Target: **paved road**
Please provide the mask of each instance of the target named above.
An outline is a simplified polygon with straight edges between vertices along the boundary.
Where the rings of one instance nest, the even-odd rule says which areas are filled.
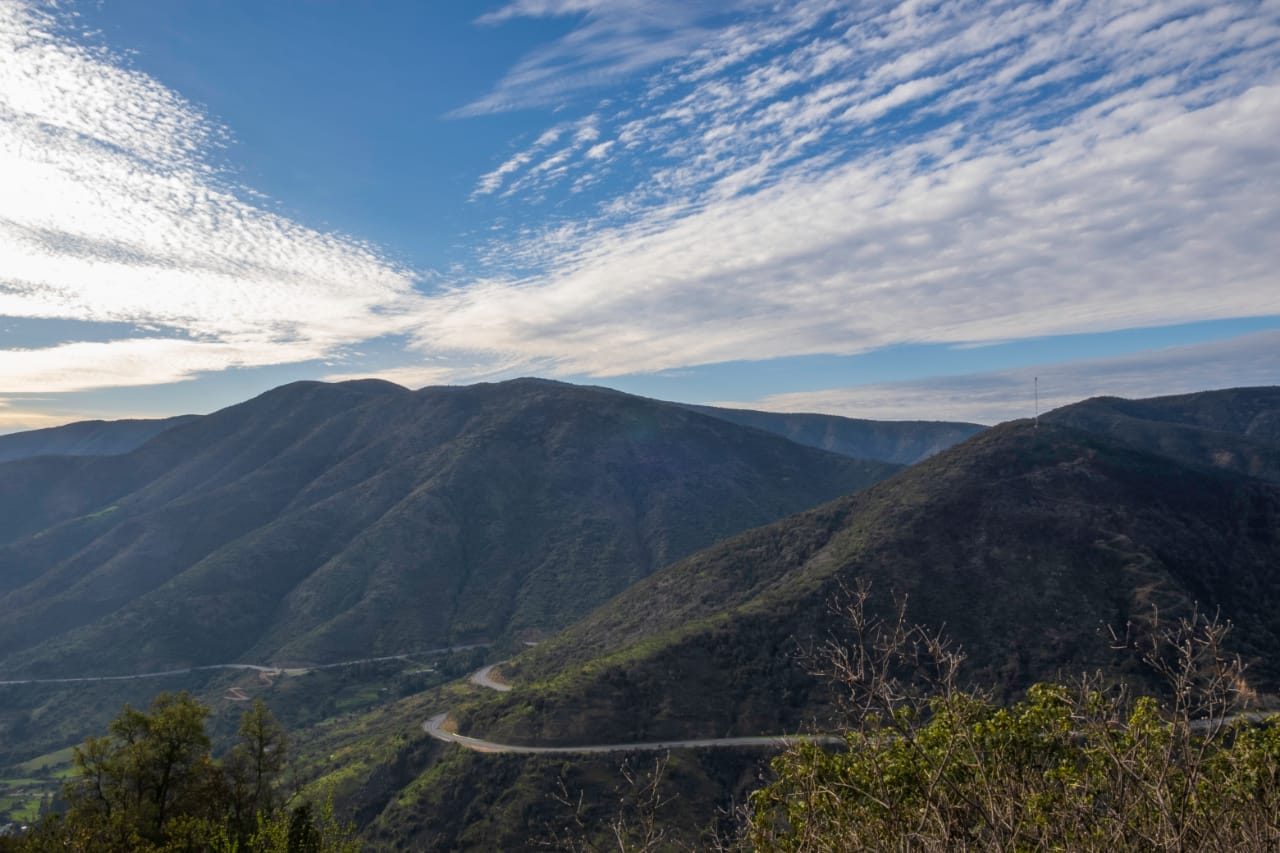
[[[448,716],[447,712],[435,716],[423,723],[422,728],[430,736],[442,741],[458,744],[473,751],[491,753],[539,754],[585,754],[630,751],[658,751],[686,748],[769,747],[780,749],[795,743],[807,742],[831,745],[844,745],[843,737],[828,735],[781,735],[714,738],[574,746],[551,746],[541,747],[506,744],[470,737],[445,730],[443,725]],[[1220,722],[1225,725],[1244,719],[1258,723],[1277,712],[1246,712],[1230,716]],[[1191,723],[1197,729],[1208,728],[1209,720]]]
[[[70,684],[111,682],[168,677],[217,670],[240,670],[261,672],[273,675],[300,675],[311,671],[354,666],[362,664],[409,659],[421,656],[483,648],[489,645],[482,643],[424,650],[418,652],[367,658],[301,667],[284,667],[237,663],[208,665],[125,675],[6,680],[0,680],[0,686],[43,684]]]
[[[833,736],[803,736],[799,735],[732,737],[575,746],[550,746],[542,747],[505,744],[474,738],[444,730],[443,725],[447,717],[447,712],[435,716],[424,722],[422,728],[429,735],[439,740],[457,744],[477,752],[532,754],[582,754],[630,751],[661,751],[685,748],[763,747],[782,748],[797,742],[812,742],[828,744],[844,744],[843,738]]]
[[[448,716],[447,712],[433,717],[423,723],[422,728],[428,735],[439,740],[458,744],[473,751],[493,753],[544,754],[580,754],[628,751],[656,751],[685,748],[764,747],[784,748],[794,743],[805,742],[833,745],[845,744],[843,737],[828,735],[780,735],[735,737],[574,746],[551,746],[541,747],[506,744],[470,737],[445,730],[443,725]],[[499,664],[490,664],[478,670],[469,677],[473,684],[502,692],[511,691],[511,685],[494,681],[490,676],[492,669]],[[1256,722],[1278,713],[1273,711],[1253,711],[1234,714],[1220,721],[1223,726],[1244,719]],[[1206,720],[1191,723],[1195,729],[1206,729],[1214,722]]]
[[[511,689],[511,685],[494,680],[491,675],[493,669],[501,663],[495,663],[483,667],[471,675],[469,680],[474,684],[500,692],[509,692]]]

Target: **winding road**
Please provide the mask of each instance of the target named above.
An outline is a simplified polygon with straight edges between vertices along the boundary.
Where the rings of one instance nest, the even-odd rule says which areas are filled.
[[[762,747],[783,748],[794,743],[803,742],[838,745],[845,743],[842,737],[827,735],[776,735],[694,739],[572,746],[525,746],[501,743],[470,737],[446,730],[444,726],[448,716],[447,712],[432,717],[422,724],[423,731],[434,739],[456,744],[477,752],[528,754],[586,754],[631,751],[659,751],[682,748]],[[500,692],[510,692],[511,685],[492,679],[492,670],[503,662],[485,665],[470,676],[469,681],[476,685]]]
[[[767,747],[781,748],[800,742],[807,742],[836,745],[845,743],[842,738],[835,736],[753,736],[678,740],[575,746],[524,746],[499,743],[470,737],[446,730],[442,727],[448,717],[447,712],[433,717],[423,723],[422,728],[430,736],[442,741],[458,744],[473,751],[491,753],[541,754],[585,754],[630,751],[659,751],[684,748]]]
[[[510,685],[496,680],[492,677],[492,670],[500,664],[491,664],[483,667],[471,675],[469,679],[473,684],[500,692],[508,692],[512,689]]]
[[[711,738],[571,746],[527,746],[500,743],[471,737],[447,730],[443,727],[449,715],[445,712],[432,717],[422,724],[423,732],[438,740],[456,744],[476,752],[524,754],[592,754],[631,751],[657,751],[686,748],[770,747],[781,749],[796,743],[806,742],[827,745],[844,745],[845,739],[834,735],[776,735]],[[1221,719],[1191,722],[1193,728],[1202,730],[1214,725],[1227,725],[1242,720],[1259,722],[1278,713],[1274,711],[1251,711],[1233,714]],[[501,692],[510,692],[511,685],[493,680],[491,672],[501,662],[483,667],[470,676],[471,683]]]

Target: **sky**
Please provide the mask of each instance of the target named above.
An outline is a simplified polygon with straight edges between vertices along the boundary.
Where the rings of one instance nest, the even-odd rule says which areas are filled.
[[[879,418],[1002,421],[1048,408],[1098,394],[1138,397],[1280,381],[1280,0],[947,0],[721,0],[503,0],[461,3],[315,0],[0,0],[0,433],[79,420],[211,412],[292,380],[381,377],[413,388],[537,375],[680,401]]]

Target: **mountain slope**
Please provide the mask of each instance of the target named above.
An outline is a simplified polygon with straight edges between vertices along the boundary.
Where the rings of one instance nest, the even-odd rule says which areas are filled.
[[[833,415],[802,413],[781,413],[689,405],[690,409],[716,418],[782,435],[798,443],[853,457],[910,465],[937,453],[986,428],[982,425],[959,422],[925,421],[881,421],[847,418]]]
[[[403,742],[397,734],[446,709],[462,733],[502,742],[549,744],[611,743],[780,732],[830,723],[831,694],[795,660],[797,647],[844,633],[827,606],[842,587],[862,578],[873,581],[873,607],[891,607],[894,592],[906,593],[911,618],[945,629],[965,645],[968,677],[1012,694],[1038,678],[1071,677],[1093,667],[1140,681],[1148,675],[1129,651],[1112,649],[1108,626],[1143,632],[1155,604],[1167,620],[1197,606],[1233,619],[1235,647],[1254,663],[1249,682],[1265,694],[1280,685],[1280,486],[1196,459],[1179,460],[1117,439],[1044,420],[998,426],[866,490],[713,545],[641,581],[565,631],[500,666],[511,692],[466,698],[460,685],[448,696],[417,696],[382,742],[389,758],[371,758],[341,797],[357,805],[369,849],[500,849],[550,818],[547,791],[559,783],[601,823],[611,819],[619,802],[617,766],[646,767],[646,756],[532,756],[479,754],[420,737]],[[719,806],[728,809],[764,778],[766,756],[726,749],[673,751],[663,794],[701,818],[663,812],[663,825],[693,842]],[[321,754],[361,754],[365,742],[336,733]],[[372,726],[362,719],[348,725],[363,738]]]
[[[52,455],[82,456],[115,455],[129,453],[162,432],[198,419],[196,415],[182,415],[163,419],[131,419],[111,421],[98,420],[78,422],[50,428],[0,435],[0,463],[28,457]]]
[[[1043,420],[1084,429],[1185,463],[1219,468],[1280,482],[1280,386],[1233,389],[1137,400],[1108,397],[1094,398],[1047,413]]]
[[[463,712],[463,732],[502,741],[599,742],[775,732],[797,727],[828,707],[825,688],[795,665],[795,649],[844,630],[827,605],[843,586],[869,579],[883,607],[893,594],[908,595],[912,619],[946,629],[969,653],[968,674],[977,680],[1013,692],[1037,680],[1099,667],[1123,673],[1133,660],[1109,647],[1107,626],[1142,625],[1156,606],[1167,619],[1199,608],[1234,620],[1236,647],[1253,662],[1256,687],[1275,691],[1280,676],[1280,486],[1137,450],[1108,437],[1050,423],[1016,422],[989,430],[864,492],[717,544],[641,582],[548,643],[522,655],[505,669],[517,689]]]
[[[656,401],[544,381],[521,380],[493,385],[408,391],[388,383],[295,383],[160,435],[125,457],[35,458],[0,465],[0,652],[6,672],[112,672],[234,660],[319,661],[399,652],[458,641],[555,630],[656,568],[731,534],[884,478],[894,466],[839,457]]]

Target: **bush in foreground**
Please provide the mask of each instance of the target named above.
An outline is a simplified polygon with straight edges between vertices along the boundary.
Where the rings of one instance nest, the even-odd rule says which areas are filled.
[[[900,606],[896,620],[869,617],[865,589],[853,594],[844,612],[855,640],[846,644],[830,643],[814,660],[840,691],[851,725],[841,751],[800,743],[772,762],[777,778],[752,794],[744,845],[762,851],[943,850],[1280,850],[1280,718],[1240,712],[1246,690],[1241,662],[1223,650],[1226,628],[1213,620],[1189,619],[1166,631],[1155,621],[1146,628],[1143,656],[1169,684],[1164,703],[1092,677],[1073,685],[1041,684],[1012,707],[1001,707],[985,695],[957,687],[961,656],[942,636],[908,623]]]

